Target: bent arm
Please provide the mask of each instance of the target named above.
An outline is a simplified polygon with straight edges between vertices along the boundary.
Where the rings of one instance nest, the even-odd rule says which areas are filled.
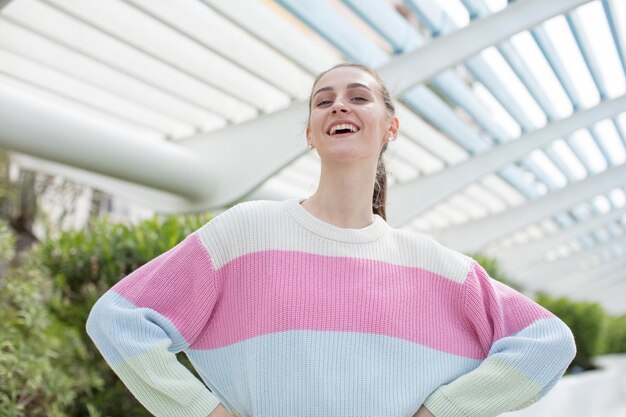
[[[490,278],[484,270],[474,262],[464,285],[465,297],[464,306],[466,326],[474,340],[482,346],[487,355],[478,367],[448,384],[436,389],[423,404],[437,417],[488,417],[526,407],[542,398],[560,379],[575,355],[576,348],[571,331],[560,319],[522,294]]]
[[[138,400],[155,416],[180,417],[205,417],[218,407],[220,401],[188,370],[174,356],[191,345],[208,320],[216,299],[214,275],[209,257],[197,236],[191,235],[178,245],[130,274],[103,295],[92,308],[87,323],[87,332],[110,366]]]

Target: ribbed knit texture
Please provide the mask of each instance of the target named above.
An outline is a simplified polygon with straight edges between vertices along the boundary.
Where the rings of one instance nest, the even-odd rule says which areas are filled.
[[[546,394],[560,378],[576,352],[573,337],[566,324],[528,298],[491,278],[473,259],[445,247],[421,234],[392,228],[376,214],[373,223],[362,229],[338,228],[311,215],[295,198],[282,201],[252,201],[241,203],[214,218],[175,247],[128,275],[101,297],[93,307],[86,329],[112,368],[142,404],[158,417],[207,417],[221,402],[232,414],[243,417],[411,417],[423,403],[437,417],[485,417],[528,406]],[[176,360],[175,352],[185,351],[211,392]]]

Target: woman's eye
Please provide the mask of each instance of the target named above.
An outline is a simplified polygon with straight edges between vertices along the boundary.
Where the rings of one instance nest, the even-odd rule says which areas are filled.
[[[320,100],[322,101],[318,102],[317,106],[320,106],[329,104],[333,103],[329,100]]]
[[[353,100],[360,101],[366,101],[368,100],[364,97],[358,96],[356,97],[354,97]]]

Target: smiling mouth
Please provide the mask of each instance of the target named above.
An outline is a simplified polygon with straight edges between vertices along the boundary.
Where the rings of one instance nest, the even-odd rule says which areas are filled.
[[[357,126],[350,124],[345,123],[347,124],[342,124],[336,125],[331,127],[327,133],[331,136],[346,136],[357,132],[360,130]]]

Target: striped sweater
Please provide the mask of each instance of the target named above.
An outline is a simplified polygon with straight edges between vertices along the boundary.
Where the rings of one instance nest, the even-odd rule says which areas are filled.
[[[236,417],[411,417],[423,403],[437,417],[493,416],[530,405],[546,394],[558,381],[575,354],[573,337],[566,324],[530,299],[493,279],[471,258],[442,246],[423,234],[392,228],[377,214],[372,225],[359,229],[340,228],[312,216],[295,198],[282,201],[246,201],[226,210],[168,251],[126,276],[96,302],[87,321],[87,331],[106,360],[139,401],[157,417],[207,417],[220,403]],[[176,353],[184,351],[204,381],[199,380],[176,360]]]

